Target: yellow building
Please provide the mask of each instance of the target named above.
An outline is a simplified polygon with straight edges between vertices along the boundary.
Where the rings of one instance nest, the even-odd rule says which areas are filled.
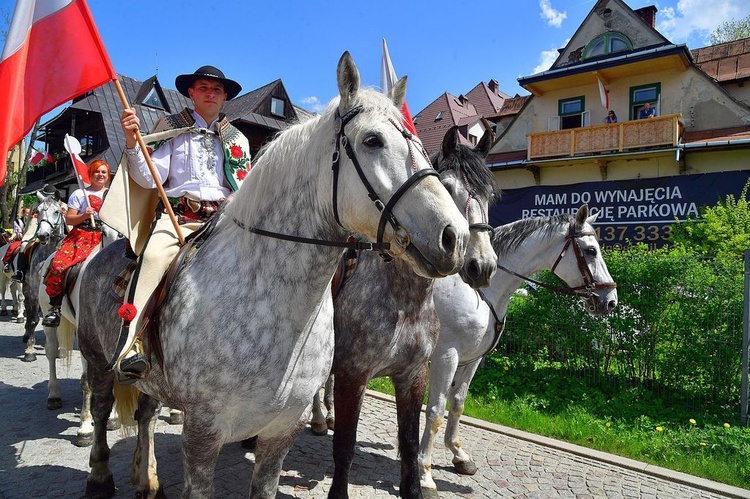
[[[573,212],[584,202],[600,214],[596,226],[603,244],[611,248],[638,240],[659,247],[667,241],[671,224],[697,214],[701,205],[712,205],[729,194],[738,195],[750,176],[750,89],[745,87],[750,78],[750,39],[694,50],[670,42],[655,29],[656,7],[633,10],[620,0],[599,0],[548,71],[520,78],[518,83],[532,94],[513,120],[497,139],[487,160],[505,193],[490,215],[495,226],[528,216]],[[616,112],[617,123],[604,123],[609,110]],[[647,107],[655,108],[655,117],[639,118]]]

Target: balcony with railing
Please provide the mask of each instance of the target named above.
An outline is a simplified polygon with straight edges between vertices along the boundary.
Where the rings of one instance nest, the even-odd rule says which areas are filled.
[[[600,153],[623,152],[644,148],[665,147],[673,147],[678,145],[683,126],[680,120],[681,114],[672,114],[658,117],[608,124],[529,134],[528,139],[528,161],[552,158],[569,157]]]

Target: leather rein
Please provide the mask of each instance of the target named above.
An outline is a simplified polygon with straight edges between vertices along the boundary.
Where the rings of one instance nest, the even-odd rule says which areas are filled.
[[[501,270],[541,287],[548,289],[556,293],[587,298],[591,298],[594,294],[594,290],[600,288],[617,288],[616,282],[597,282],[589,268],[579,244],[575,240],[586,235],[597,237],[593,231],[586,231],[576,232],[575,226],[575,222],[571,220],[565,244],[551,269],[553,273],[567,251],[572,245],[578,268],[583,280],[583,284],[575,287],[559,286],[553,286],[536,280],[518,273],[505,267],[498,263],[497,267]]]
[[[411,243],[408,231],[400,225],[392,210],[404,194],[419,181],[429,176],[439,176],[438,172],[432,167],[417,170],[413,144],[417,145],[419,151],[431,165],[429,157],[419,141],[406,129],[390,119],[391,124],[398,129],[407,142],[412,160],[412,174],[399,188],[387,203],[383,203],[366,177],[349,139],[345,133],[345,126],[364,109],[357,105],[341,117],[337,108],[334,123],[336,138],[335,147],[332,158],[333,182],[332,190],[333,210],[336,222],[345,229],[339,218],[337,196],[340,159],[340,149],[342,144],[347,155],[351,160],[362,183],[368,192],[368,196],[381,214],[376,243],[359,241],[352,237],[345,241],[336,241],[307,238],[270,231],[247,225],[233,217],[234,223],[245,230],[263,236],[306,244],[340,247],[356,250],[372,250],[379,251],[381,256],[386,262],[391,261],[394,257],[384,252],[391,249],[391,243],[400,247],[401,251],[405,251]],[[388,242],[383,241],[386,223],[390,224],[394,232],[392,240]]]

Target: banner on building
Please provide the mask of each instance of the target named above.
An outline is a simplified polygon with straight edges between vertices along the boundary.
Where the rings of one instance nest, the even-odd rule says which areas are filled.
[[[729,195],[738,197],[750,177],[750,171],[737,171],[621,181],[606,181],[557,186],[534,186],[525,188],[504,190],[502,199],[490,209],[490,223],[495,226],[532,216],[548,216],[563,213],[574,214],[582,204],[587,203],[592,212],[600,213],[594,227],[604,248],[617,248],[640,242],[646,243],[653,248],[661,247],[668,243],[671,227],[675,222],[698,217],[700,208],[704,206],[712,206]]]

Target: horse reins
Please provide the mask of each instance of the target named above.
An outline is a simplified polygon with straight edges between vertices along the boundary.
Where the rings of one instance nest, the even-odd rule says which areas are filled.
[[[61,212],[58,212],[58,216],[56,221],[54,224],[45,218],[46,219],[39,219],[38,223],[37,228],[31,240],[37,237],[37,235],[43,223],[47,223],[50,227],[52,232],[59,232],[61,225],[64,227],[63,233],[67,232],[67,227],[60,223],[65,219]],[[40,240],[40,244],[46,245],[48,243]],[[47,199],[42,203],[42,207],[46,205]]]
[[[565,255],[569,247],[573,247],[574,253],[579,271],[583,280],[583,284],[575,287],[553,286],[533,279],[518,273],[505,267],[498,263],[497,267],[501,270],[539,286],[550,290],[557,293],[586,298],[592,297],[596,288],[617,288],[616,282],[597,282],[590,270],[587,264],[582,251],[576,239],[587,235],[597,237],[593,231],[586,231],[576,232],[575,226],[575,222],[571,220],[565,244],[551,269],[553,273],[560,262]]]
[[[470,205],[472,200],[476,201],[480,208],[483,220],[487,221],[488,217],[481,205],[475,191],[471,186],[464,172],[462,174],[464,184],[468,194],[465,206],[465,217],[468,222],[470,215]],[[479,232],[490,232],[494,229],[489,223],[485,222],[475,223],[469,225],[469,230],[475,230]]]
[[[506,320],[506,316],[500,319],[494,307],[481,289],[475,289],[476,292],[482,300],[486,303],[495,320],[495,328],[493,340],[489,348],[479,355],[470,360],[458,363],[457,366],[460,367],[470,364],[485,356],[494,349],[495,349],[498,344],[505,327]]]
[[[334,124],[336,136],[335,148],[332,156],[333,188],[332,202],[335,220],[344,230],[338,214],[337,192],[340,158],[340,148],[342,144],[370,198],[381,213],[376,242],[357,241],[353,236],[342,242],[309,238],[284,234],[248,226],[232,216],[234,223],[245,230],[260,235],[299,243],[346,248],[352,250],[376,250],[387,263],[394,258],[384,251],[391,249],[391,243],[383,241],[386,223],[390,223],[394,232],[393,239],[404,252],[411,243],[409,234],[399,223],[392,210],[403,195],[420,180],[432,175],[439,176],[438,172],[432,167],[416,170],[416,161],[412,143],[418,144],[420,151],[430,165],[431,164],[426,152],[422,146],[409,131],[398,125],[394,120],[389,119],[390,123],[399,130],[407,142],[412,162],[412,175],[401,185],[388,202],[384,204],[366,177],[346,134],[344,128],[353,118],[363,110],[363,106],[357,106],[348,111],[342,118],[337,109]]]

